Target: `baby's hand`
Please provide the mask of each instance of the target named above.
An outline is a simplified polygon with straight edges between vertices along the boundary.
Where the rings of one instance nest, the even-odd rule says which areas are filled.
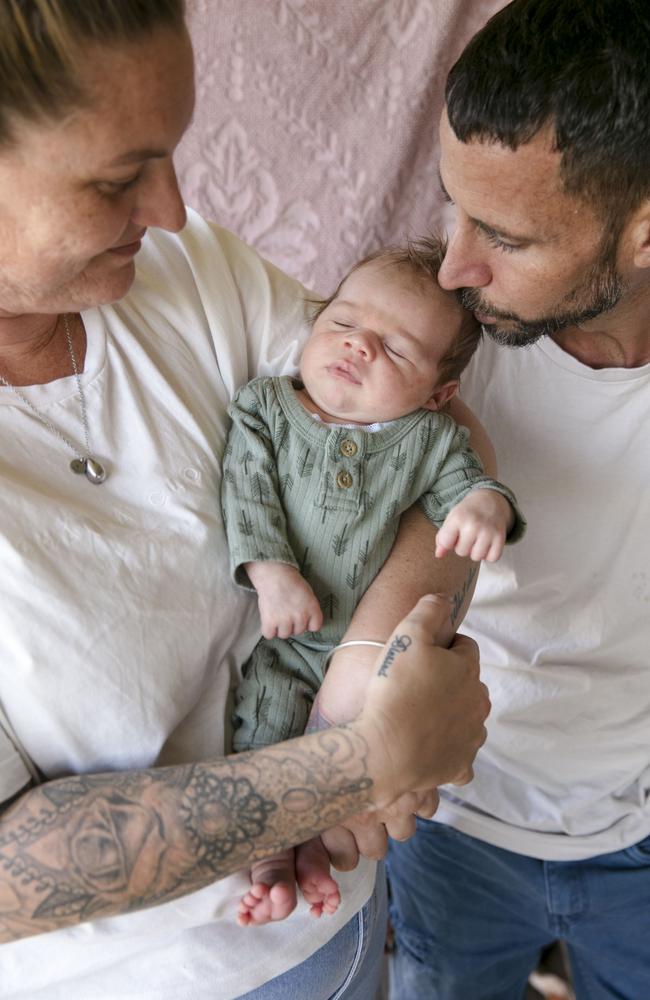
[[[323,623],[323,615],[316,596],[309,585],[295,568],[286,563],[270,562],[251,562],[244,565],[248,575],[257,592],[263,635],[268,639],[276,637],[284,639],[308,631],[317,631]]]
[[[471,492],[449,512],[436,536],[435,557],[442,557],[452,550],[460,557],[468,557],[474,561],[484,560],[493,562],[499,559],[503,551],[506,536],[514,522],[514,512],[509,502],[502,494],[490,489],[476,489]]]

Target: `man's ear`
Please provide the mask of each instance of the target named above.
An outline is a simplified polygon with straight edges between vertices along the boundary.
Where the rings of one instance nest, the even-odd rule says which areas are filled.
[[[629,235],[633,256],[633,260],[636,267],[650,269],[650,199],[644,202],[634,214],[630,222]]]
[[[442,409],[451,398],[458,392],[460,384],[459,380],[454,380],[436,388],[427,402],[423,404],[424,409],[435,411]]]

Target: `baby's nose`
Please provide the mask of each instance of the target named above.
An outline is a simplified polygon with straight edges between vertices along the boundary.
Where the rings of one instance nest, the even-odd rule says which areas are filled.
[[[372,334],[368,331],[360,330],[349,336],[347,341],[352,349],[367,358],[372,356],[374,352],[374,339]]]

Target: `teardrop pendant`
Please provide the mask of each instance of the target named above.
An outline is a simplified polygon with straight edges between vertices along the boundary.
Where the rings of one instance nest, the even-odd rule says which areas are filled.
[[[84,470],[86,477],[92,484],[97,485],[103,483],[106,478],[106,472],[102,465],[94,459],[90,457],[85,459],[85,468]]]
[[[84,474],[91,484],[98,485],[104,482],[106,478],[106,472],[102,465],[93,458],[89,457],[87,458],[75,458],[70,463],[71,470],[77,475]]]

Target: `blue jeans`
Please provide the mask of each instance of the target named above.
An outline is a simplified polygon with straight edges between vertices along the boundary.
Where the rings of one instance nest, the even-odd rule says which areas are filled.
[[[436,822],[418,820],[418,833],[408,842],[390,844],[389,875],[392,893],[391,915],[396,937],[396,949],[391,965],[391,999],[401,1000],[523,1000],[527,979],[544,947],[557,939],[567,942],[577,1000],[648,1000],[650,996],[650,837],[628,849],[577,862],[545,862],[496,848]]]
[[[325,945],[304,962],[240,998],[240,1000],[348,1000],[373,1000],[378,990],[383,970],[383,956],[387,924],[386,884],[384,867],[381,863],[378,867],[375,890],[367,904]]]

